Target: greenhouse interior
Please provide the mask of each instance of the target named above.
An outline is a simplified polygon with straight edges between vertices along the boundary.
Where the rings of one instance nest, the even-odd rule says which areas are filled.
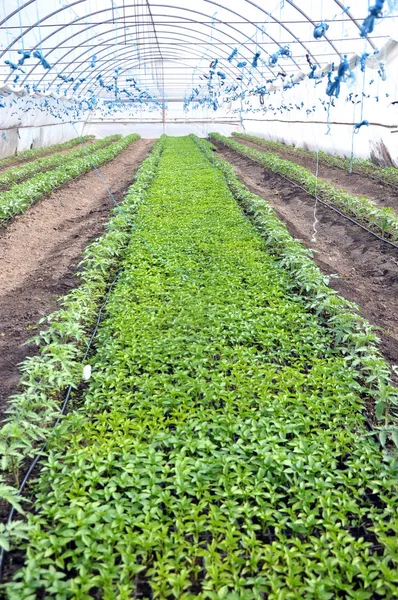
[[[0,597],[10,600],[156,599],[161,600],[397,600],[398,588],[398,0],[196,0],[0,0]]]

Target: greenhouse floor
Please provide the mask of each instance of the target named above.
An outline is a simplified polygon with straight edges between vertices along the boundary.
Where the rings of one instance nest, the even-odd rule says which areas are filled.
[[[321,273],[300,244],[287,231],[268,204],[241,185],[229,164],[216,159],[211,145],[193,135],[185,138],[161,138],[155,145],[124,198],[123,211],[112,213],[106,232],[86,250],[80,273],[81,284],[64,300],[64,309],[53,315],[42,335],[42,352],[23,366],[22,391],[11,400],[11,421],[3,428],[4,462],[17,483],[28,459],[35,454],[41,463],[25,489],[26,519],[15,516],[9,529],[12,544],[6,552],[4,591],[8,600],[68,599],[247,600],[396,599],[397,580],[396,463],[385,452],[387,436],[377,438],[365,408],[373,401],[377,418],[389,420],[388,403],[396,397],[386,377],[388,368],[375,347],[373,335],[344,299],[330,291]],[[319,239],[328,240],[336,264],[343,225],[320,214]],[[293,206],[297,195],[276,179],[261,189],[274,204],[283,193]],[[262,187],[263,173],[254,173],[243,163],[238,167],[252,186]],[[360,252],[364,238],[347,231]],[[353,268],[360,258],[352,256],[343,269]],[[350,282],[364,293],[359,275]],[[302,219],[296,227],[301,237],[305,227]],[[333,246],[325,231],[334,232]],[[39,465],[33,460],[29,472]]]
[[[338,188],[344,189],[351,194],[359,197],[364,196],[371,199],[380,206],[390,207],[397,211],[398,209],[398,191],[387,185],[371,179],[367,176],[356,173],[350,173],[345,170],[334,167],[328,166],[320,162],[318,168],[318,176]],[[278,156],[292,161],[304,167],[314,174],[316,173],[316,160],[311,157],[300,156],[287,150],[285,151],[279,151],[273,150]],[[249,147],[262,151],[267,150],[264,147],[248,140],[239,139],[239,142]]]
[[[18,363],[35,352],[35,346],[24,344],[32,334],[32,328],[38,320],[56,308],[56,299],[77,284],[74,274],[84,248],[89,240],[101,233],[114,203],[105,190],[106,184],[117,200],[121,198],[132,182],[134,174],[152,147],[154,141],[141,139],[125,150],[111,162],[101,167],[102,182],[96,173],[92,171],[72,181],[35,204],[24,214],[18,217],[0,233],[0,255],[2,259],[2,270],[0,274],[0,320],[4,325],[0,342],[0,418],[3,412],[6,398],[13,393],[19,379]]]
[[[316,242],[312,241],[314,218],[314,199],[306,193],[276,174],[266,171],[264,167],[247,158],[240,156],[234,151],[217,143],[219,157],[232,163],[241,181],[254,193],[268,201],[276,211],[280,219],[286,223],[291,234],[315,251],[314,260],[325,274],[336,274],[340,278],[331,280],[330,285],[344,297],[360,306],[362,314],[374,325],[380,328],[381,350],[388,361],[394,364],[398,363],[398,315],[395,309],[398,290],[398,250],[384,243],[338,214],[318,203],[317,207]],[[342,174],[340,187],[345,188]],[[368,186],[376,186],[371,181]]]

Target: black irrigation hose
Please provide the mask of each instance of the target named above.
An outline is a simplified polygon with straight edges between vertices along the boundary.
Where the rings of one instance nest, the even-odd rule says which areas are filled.
[[[398,185],[392,183],[380,178],[367,173],[362,172],[353,170],[351,173],[344,167],[335,165],[329,165],[326,160],[324,163],[321,159],[320,163],[330,168],[341,170],[348,173],[357,175],[371,179],[374,181],[393,188],[398,192]],[[297,158],[310,158],[310,156],[297,155],[293,152],[287,149],[275,150],[271,149],[267,151],[272,153],[285,152],[292,155],[292,159]],[[247,141],[254,144],[261,148],[264,148],[264,145],[250,140],[246,140],[243,138],[237,138],[243,141]]]
[[[322,204],[346,219],[358,226],[383,242],[397,249],[398,249],[398,245],[382,237],[368,228],[351,217],[342,212],[334,206],[329,204],[315,195],[310,192],[305,188],[296,182],[290,179],[283,174],[277,173],[277,175],[283,178],[295,186],[302,190],[308,195],[314,198]]]
[[[100,324],[103,311],[109,300],[110,294],[119,276],[120,272],[119,272],[110,284],[104,301],[100,307],[94,328],[81,361],[83,364],[86,359],[91,348]],[[40,459],[42,454],[46,448],[48,440],[43,443],[43,444],[32,461],[26,473],[18,490],[18,496],[22,495],[27,483],[31,476]],[[70,385],[66,392],[60,413],[53,425],[52,430],[58,425],[67,408],[74,385]],[[2,581],[4,564],[5,558],[7,553],[4,548],[1,548],[0,553],[0,582]],[[15,515],[16,510],[12,505],[6,523],[6,527],[10,525]]]
[[[305,188],[296,182],[287,177],[281,173],[277,173],[267,168],[263,165],[257,161],[253,159],[248,159],[260,165],[265,170],[267,170],[276,175],[281,177],[303,191],[308,195],[314,198],[322,204],[346,219],[358,226],[383,242],[397,249],[398,249],[398,245],[382,237],[368,228],[351,217],[342,212],[334,206],[329,204],[315,195],[310,192]],[[239,153],[235,150],[233,151],[239,155]],[[224,147],[229,148],[228,146],[224,145]]]

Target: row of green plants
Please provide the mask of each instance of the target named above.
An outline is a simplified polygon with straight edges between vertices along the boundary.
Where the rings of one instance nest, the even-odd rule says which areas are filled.
[[[28,161],[57,152],[69,149],[82,143],[87,143],[96,137],[92,135],[80,137],[62,143],[44,147],[33,148],[5,158],[0,159],[0,169],[7,168],[10,166]]]
[[[38,322],[38,333],[31,339],[38,347],[38,354],[26,359],[21,365],[21,376],[18,393],[10,398],[3,425],[0,431],[0,500],[7,501],[18,510],[23,510],[17,492],[28,460],[34,456],[38,448],[51,434],[51,428],[58,416],[66,389],[72,385],[75,391],[81,385],[83,368],[82,361],[99,308],[105,297],[110,283],[122,266],[123,259],[133,226],[133,219],[138,207],[144,200],[146,191],[155,176],[164,144],[164,138],[161,138],[141,166],[121,205],[113,209],[104,234],[86,248],[79,269],[79,285],[60,301],[61,308]],[[25,525],[20,521],[15,521],[8,530],[0,525],[0,546],[9,549],[10,541],[25,534]],[[73,395],[70,406],[74,405]]]
[[[281,174],[300,184],[311,194],[318,197],[326,202],[333,204],[346,214],[354,218],[371,229],[379,235],[393,241],[398,241],[398,215],[393,209],[384,207],[380,208],[371,200],[365,197],[354,197],[342,189],[338,189],[332,184],[326,182],[312,174],[309,170],[291,161],[282,158],[271,152],[261,152],[255,149],[236,142],[234,139],[228,138],[217,133],[211,133],[210,138],[221,143],[237,152],[241,155],[255,161],[275,173]]]
[[[238,183],[221,163],[212,163],[209,149],[196,138],[167,138],[156,176],[136,212],[134,229],[123,261],[124,269],[110,295],[106,316],[99,330],[95,355],[91,358],[92,376],[79,408],[64,419],[53,435],[36,490],[35,512],[28,517],[26,563],[6,589],[9,600],[43,597],[67,598],[254,599],[395,598],[398,581],[395,464],[367,434],[361,409],[374,384],[363,366],[372,350],[373,335],[366,331],[362,349],[356,347],[359,324],[349,305],[330,291],[305,252],[268,210],[275,222],[269,233],[277,245],[284,231],[288,245],[282,259],[265,229],[262,236],[242,212],[229,188]],[[247,205],[256,201],[251,218],[260,215],[264,201],[246,195]],[[349,358],[355,347],[358,364]],[[310,307],[308,289],[315,289]],[[315,293],[316,284],[325,294]],[[335,304],[341,307],[329,316]]]
[[[223,172],[230,190],[251,221],[262,235],[269,251],[290,274],[294,292],[300,294],[306,301],[307,310],[316,312],[334,333],[337,344],[343,342],[348,344],[347,360],[352,362],[354,367],[360,366],[363,372],[369,373],[364,383],[369,387],[366,393],[371,396],[375,406],[375,416],[379,424],[377,429],[382,447],[389,443],[398,448],[398,429],[397,425],[398,391],[391,383],[392,379],[391,369],[378,350],[379,339],[368,321],[359,315],[359,307],[339,296],[329,285],[330,277],[323,275],[313,259],[313,252],[291,236],[285,224],[280,221],[272,207],[260,197],[250,192],[240,181],[231,165],[214,155],[215,148],[210,142],[192,136],[212,164]]]
[[[356,172],[360,174],[371,176],[380,180],[387,184],[398,185],[398,167],[381,167],[368,160],[359,158],[348,158],[337,155],[327,153],[321,150],[317,151],[310,151],[291,145],[287,145],[280,142],[257,137],[252,135],[233,132],[232,135],[237,138],[247,140],[278,152],[287,152],[297,156],[301,156],[306,158],[310,157],[328,166]]]
[[[0,172],[0,188],[4,188],[40,173],[54,169],[67,163],[77,158],[87,156],[121,139],[122,135],[112,135],[88,145],[82,144],[82,147],[71,151],[65,154],[54,154],[46,158],[41,158],[30,162],[22,166],[9,169],[2,174]]]
[[[125,149],[134,142],[140,138],[140,134],[131,134],[112,144],[103,149],[97,150],[94,154],[87,156],[85,155],[64,164],[53,170],[38,174],[20,184],[16,184],[9,189],[0,193],[0,224],[8,221],[11,217],[25,212],[27,208],[47,194],[58,188],[65,183],[81,175],[92,169],[112,160]]]

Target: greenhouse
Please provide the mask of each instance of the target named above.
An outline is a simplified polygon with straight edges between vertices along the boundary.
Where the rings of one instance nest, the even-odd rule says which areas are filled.
[[[9,600],[157,599],[162,600],[397,600],[398,588],[398,0],[254,0],[156,0],[0,0],[0,597]]]

